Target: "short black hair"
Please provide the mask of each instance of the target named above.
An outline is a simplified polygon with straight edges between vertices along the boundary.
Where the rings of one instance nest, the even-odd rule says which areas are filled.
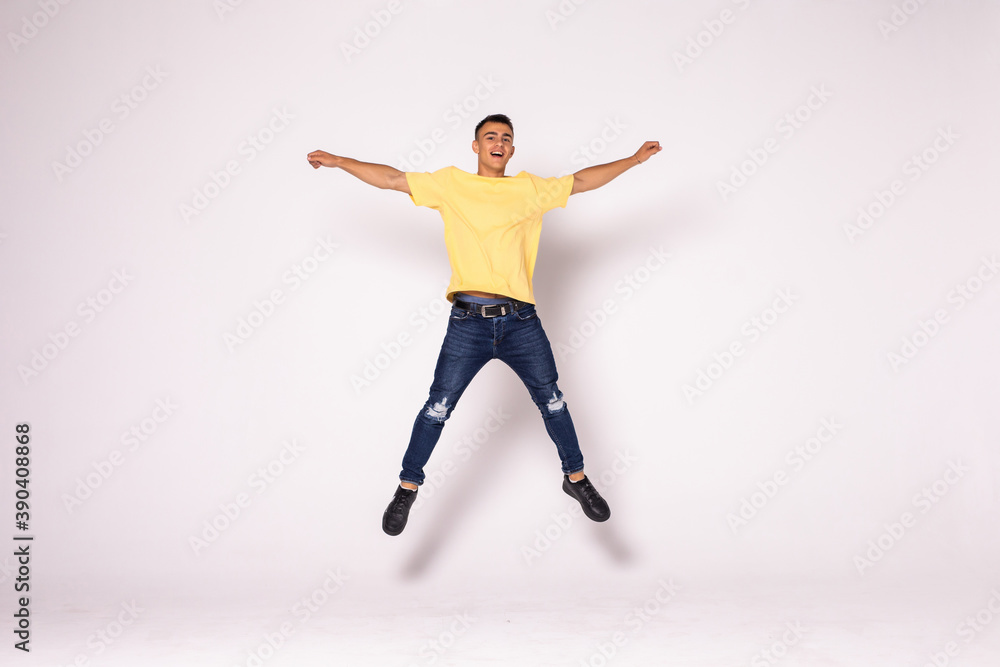
[[[488,122],[493,122],[505,124],[511,129],[511,133],[513,134],[513,126],[509,117],[504,114],[491,114],[484,118],[475,126],[474,139],[478,141],[478,135],[481,128]]]

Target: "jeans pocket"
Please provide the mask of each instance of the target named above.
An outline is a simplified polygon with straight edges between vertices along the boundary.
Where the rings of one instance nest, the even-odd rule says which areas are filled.
[[[524,321],[537,318],[537,313],[534,305],[530,305],[520,309],[515,312],[515,316],[519,321]]]
[[[471,312],[457,307],[453,305],[451,311],[449,318],[450,321],[458,321],[467,319],[470,316]]]

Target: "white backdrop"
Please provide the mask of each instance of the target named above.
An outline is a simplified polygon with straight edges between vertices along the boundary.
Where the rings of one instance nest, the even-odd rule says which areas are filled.
[[[744,578],[860,584],[955,579],[960,603],[914,655],[936,650],[965,612],[983,605],[1000,579],[997,329],[1000,325],[996,185],[1000,139],[1000,7],[986,0],[949,2],[725,0],[706,2],[284,2],[201,0],[169,2],[3,2],[0,270],[3,526],[14,537],[14,425],[29,423],[35,643],[61,664],[98,653],[85,637],[112,617],[118,601],[178,599],[191,610],[267,595],[290,601],[339,572],[345,597],[446,595],[445,591],[590,590],[624,580],[654,583],[668,574],[690,591]],[[414,419],[427,394],[447,322],[443,293],[450,274],[439,215],[337,170],[312,170],[304,156],[314,148],[417,172],[452,165],[474,172],[473,127],[490,112],[513,119],[517,153],[507,169],[555,176],[630,155],[646,140],[660,140],[664,151],[598,190],[546,215],[533,285],[591,477],[603,489],[614,516],[600,527],[570,513],[554,448],[523,385],[501,362],[483,368],[448,421],[406,532],[391,539],[380,528]],[[42,621],[76,608],[95,615],[57,637]],[[3,609],[15,610],[13,557],[3,563]],[[237,664],[236,647],[216,664]]]

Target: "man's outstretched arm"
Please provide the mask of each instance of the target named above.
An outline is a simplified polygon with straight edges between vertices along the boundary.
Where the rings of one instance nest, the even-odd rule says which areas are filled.
[[[573,186],[570,195],[595,189],[606,184],[629,169],[644,162],[662,149],[657,141],[648,141],[632,156],[613,162],[589,167],[574,173]]]
[[[404,172],[387,165],[364,162],[345,157],[333,155],[324,151],[317,150],[308,154],[307,158],[310,164],[317,169],[321,166],[340,168],[368,184],[383,189],[391,189],[411,194]]]

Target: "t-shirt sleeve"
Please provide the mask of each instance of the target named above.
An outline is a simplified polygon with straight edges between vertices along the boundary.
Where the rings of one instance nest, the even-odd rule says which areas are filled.
[[[442,169],[435,172],[404,172],[411,193],[410,197],[415,205],[427,207],[438,210],[443,203],[448,175],[446,169]]]
[[[543,213],[557,207],[565,207],[572,190],[574,179],[572,173],[562,177],[544,178],[532,175],[530,176],[535,187],[538,204]]]

